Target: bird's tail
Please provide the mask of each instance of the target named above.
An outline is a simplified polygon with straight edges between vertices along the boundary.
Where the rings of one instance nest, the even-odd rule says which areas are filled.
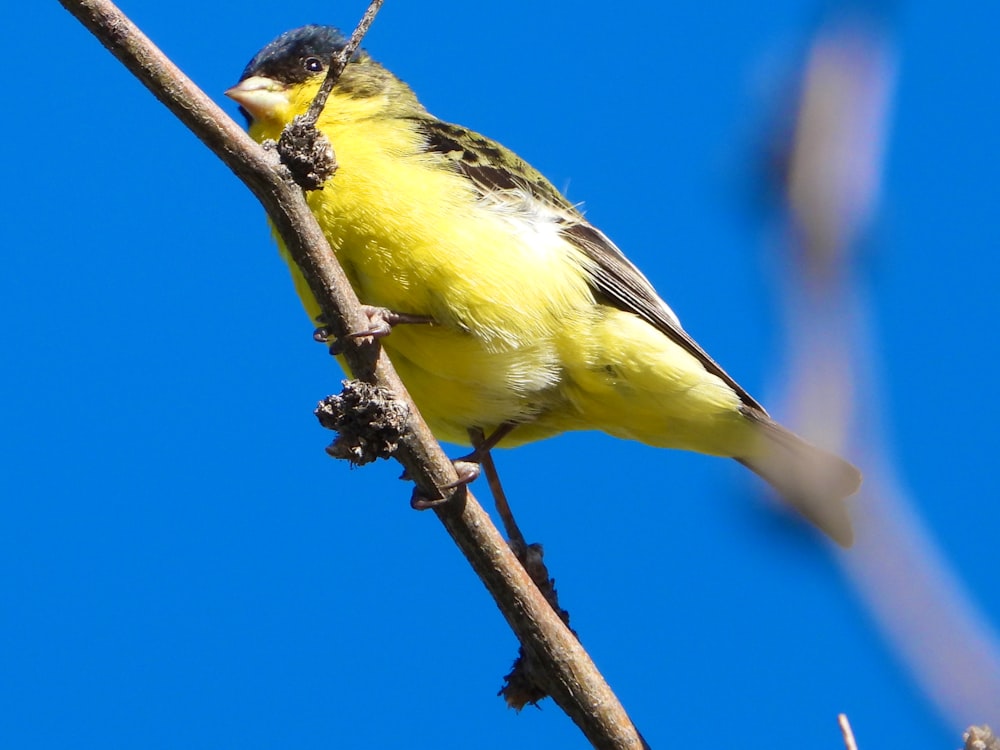
[[[859,489],[863,477],[857,468],[839,456],[816,447],[772,420],[767,415],[755,411],[747,415],[757,428],[758,438],[752,456],[736,457],[738,461],[753,471],[774,487],[781,496],[815,525],[844,547],[849,547],[853,542],[853,530],[845,499]]]

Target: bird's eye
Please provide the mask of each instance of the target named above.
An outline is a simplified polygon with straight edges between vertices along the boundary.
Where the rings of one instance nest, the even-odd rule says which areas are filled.
[[[308,57],[303,60],[303,65],[306,70],[310,72],[319,72],[323,70],[323,63],[319,58],[313,57]]]

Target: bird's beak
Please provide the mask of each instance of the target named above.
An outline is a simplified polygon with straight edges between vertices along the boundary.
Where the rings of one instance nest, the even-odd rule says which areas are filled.
[[[225,95],[236,101],[255,120],[260,120],[272,118],[281,113],[289,104],[286,86],[270,78],[259,76],[253,76],[243,80],[235,86],[225,91]]]

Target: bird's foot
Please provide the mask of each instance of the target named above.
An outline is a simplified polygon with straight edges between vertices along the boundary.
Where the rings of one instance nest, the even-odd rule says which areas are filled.
[[[444,485],[440,489],[445,492],[467,486],[478,478],[481,473],[481,468],[479,463],[462,459],[458,459],[452,462],[458,476],[456,480]],[[451,498],[450,492],[446,497],[431,499],[424,497],[419,488],[414,488],[410,503],[412,508],[416,510],[425,510],[433,508],[448,502]],[[408,475],[404,472],[402,479],[408,479]]]
[[[393,327],[403,324],[435,324],[434,319],[429,316],[411,314],[398,312],[382,307],[362,305],[362,310],[368,320],[369,325],[365,330],[349,333],[331,344],[331,352],[338,355],[343,349],[343,341],[369,337],[376,339],[384,337],[390,334]],[[331,335],[323,320],[319,319],[320,326],[313,331],[313,339],[319,342],[330,344]]]
[[[363,305],[362,310],[369,320],[369,328],[363,331],[349,334],[345,338],[354,339],[370,336],[374,338],[379,338],[389,335],[393,327],[403,324],[419,324],[423,325],[435,323],[434,319],[429,316],[411,314],[394,311],[387,308]]]
[[[475,428],[469,431],[475,449],[468,454],[452,461],[454,467],[458,476],[456,480],[440,488],[443,492],[448,493],[448,497],[429,499],[422,495],[419,489],[415,489],[411,499],[411,507],[418,510],[424,510],[438,506],[450,500],[452,496],[448,491],[466,486],[476,480],[482,472],[484,462],[489,461],[489,467],[493,466],[490,457],[490,450],[516,427],[516,423],[503,423],[486,439],[481,429]],[[491,481],[491,488],[495,492],[500,491],[498,479]],[[405,470],[400,478],[404,480],[411,479]],[[495,467],[491,472],[495,475]]]

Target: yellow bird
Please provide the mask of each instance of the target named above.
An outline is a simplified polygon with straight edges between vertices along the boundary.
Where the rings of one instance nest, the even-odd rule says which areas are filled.
[[[513,446],[571,430],[598,430],[651,445],[735,458],[771,484],[791,504],[843,546],[853,542],[845,498],[858,490],[862,476],[851,463],[813,446],[780,425],[685,332],[676,316],[637,268],[537,171],[502,145],[463,127],[443,122],[428,113],[409,87],[364,52],[357,52],[336,85],[316,125],[334,145],[340,168],[321,190],[308,193],[307,200],[362,303],[433,321],[429,324],[398,325],[382,344],[431,429],[440,440],[468,444],[470,427],[501,438],[500,446]],[[254,57],[228,95],[240,104],[255,140],[278,139],[295,116],[305,113],[323,81],[332,56],[344,47],[345,39],[334,27],[307,26],[281,34]],[[290,263],[296,288],[311,318],[319,325],[322,313],[298,269]]]

